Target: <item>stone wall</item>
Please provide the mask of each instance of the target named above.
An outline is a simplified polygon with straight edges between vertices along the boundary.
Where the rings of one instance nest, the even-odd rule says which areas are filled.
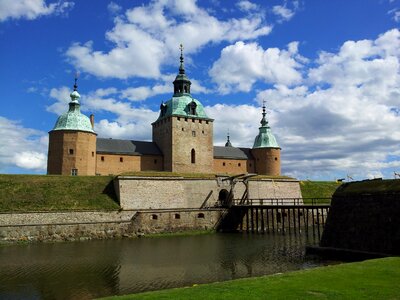
[[[210,230],[215,229],[216,225],[220,219],[223,210],[219,209],[211,209],[207,210],[173,210],[167,211],[163,210],[149,211],[141,211],[136,214],[132,222],[132,229],[136,234],[159,233],[198,230]]]
[[[126,236],[132,236],[136,233],[132,232],[131,221],[136,212],[134,211],[79,211],[75,212],[46,212],[24,213],[0,213],[0,241],[58,241],[110,238]]]
[[[205,205],[209,207],[213,207],[218,203],[220,191],[230,191],[230,183],[217,178],[215,179],[198,179],[175,177],[149,177],[119,176],[114,181],[116,193],[120,201],[120,204],[123,209],[164,209],[187,208],[197,209]],[[265,179],[265,180],[249,181],[249,194],[250,198],[301,198],[301,193],[299,183],[297,180],[282,179],[278,180]],[[238,182],[235,186],[234,191],[234,198],[240,199],[245,191],[245,187],[242,182]]]

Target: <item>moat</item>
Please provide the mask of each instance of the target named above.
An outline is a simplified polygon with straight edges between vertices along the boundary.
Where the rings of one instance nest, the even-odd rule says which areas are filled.
[[[0,245],[0,299],[85,299],[186,286],[198,284],[279,273],[314,267],[333,263],[309,256],[305,256],[305,245],[316,245],[318,241],[311,236],[288,234],[255,234],[226,233],[189,236],[178,236],[130,239],[17,245]]]

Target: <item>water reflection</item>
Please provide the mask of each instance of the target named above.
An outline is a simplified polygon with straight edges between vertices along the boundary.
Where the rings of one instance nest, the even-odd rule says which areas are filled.
[[[302,235],[288,235],[272,234],[268,235],[254,234],[211,234],[206,235],[179,237],[94,241],[48,244],[17,245],[0,247],[0,299],[90,299],[96,297],[176,287],[208,282],[227,280],[243,277],[257,276],[311,267],[327,263],[304,255],[304,246],[316,242]]]

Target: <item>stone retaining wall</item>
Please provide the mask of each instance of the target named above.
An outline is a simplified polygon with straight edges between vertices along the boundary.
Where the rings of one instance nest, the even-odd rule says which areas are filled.
[[[218,203],[219,193],[223,190],[230,191],[230,183],[227,181],[222,181],[221,178],[217,179],[184,178],[180,177],[158,177],[118,176],[114,182],[115,189],[121,205],[122,209],[164,209],[187,208],[199,209],[206,201],[206,206],[213,207]],[[274,180],[270,179],[265,179],[261,180],[253,180],[249,181],[249,198],[302,198],[299,181],[295,180],[285,179]],[[239,182],[235,185],[234,192],[234,198],[241,198],[245,190],[244,182]]]

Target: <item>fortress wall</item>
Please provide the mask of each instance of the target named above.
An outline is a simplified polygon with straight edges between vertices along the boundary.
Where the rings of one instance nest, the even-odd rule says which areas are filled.
[[[31,241],[63,241],[110,238],[126,236],[134,236],[135,232],[132,231],[131,220],[136,212],[132,211],[79,211],[75,212],[45,212],[23,213],[0,213],[0,242]]]
[[[119,176],[114,181],[115,187],[122,209],[164,209],[187,208],[200,208],[207,198],[207,206],[213,207],[217,202],[221,190],[230,190],[230,185],[228,181],[222,181],[219,179],[206,179],[174,177],[147,177]],[[250,198],[301,198],[301,194],[299,182],[295,180],[282,179],[278,180],[265,179],[265,180],[250,181],[249,186],[249,194]],[[242,182],[238,182],[235,186],[234,193],[234,198],[240,199],[245,191],[245,187]]]
[[[196,230],[210,230],[214,228],[219,220],[223,211],[220,209],[211,209],[207,210],[173,211],[142,211],[137,213],[132,223],[132,228],[135,233],[157,233],[174,232]]]

